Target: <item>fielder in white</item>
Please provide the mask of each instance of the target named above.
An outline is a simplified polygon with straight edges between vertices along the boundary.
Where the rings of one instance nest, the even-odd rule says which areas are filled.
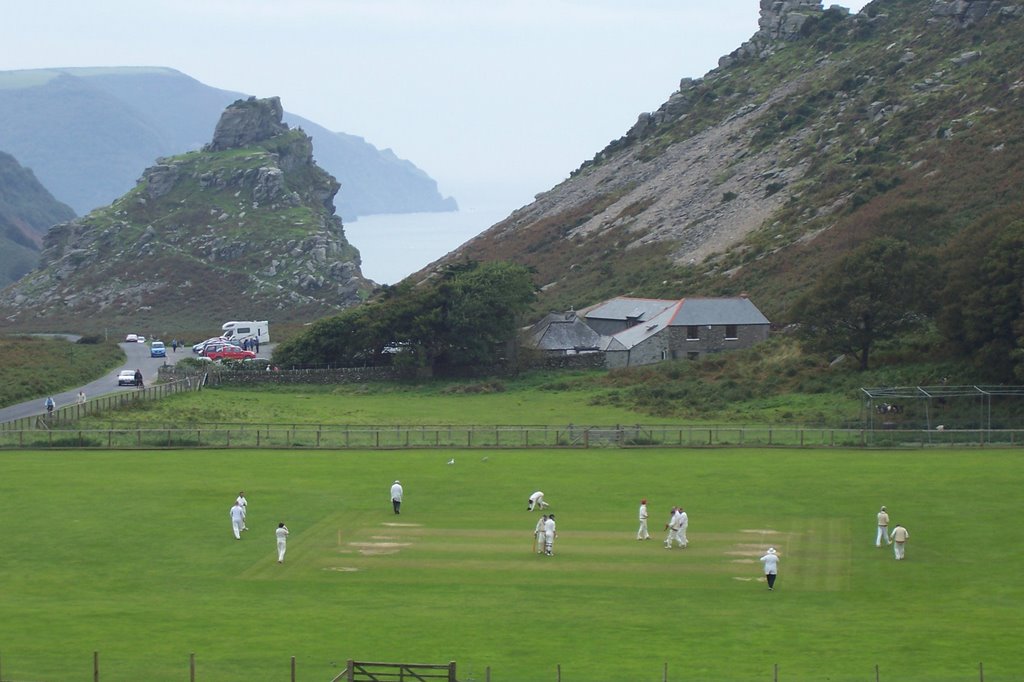
[[[646,499],[642,499],[639,509],[639,520],[640,524],[637,536],[637,540],[646,540],[651,539],[648,530],[648,512]]]
[[[888,531],[889,517],[885,506],[883,505],[877,515],[877,530],[875,544],[876,548],[880,548],[882,540],[885,539],[886,543],[891,545],[892,543],[889,537]]]
[[[537,491],[529,496],[527,510],[532,511],[535,509],[544,509],[550,505],[544,501],[544,493],[541,491]]]
[[[236,499],[236,503],[240,505],[242,509],[243,531],[248,530],[247,526],[245,522],[247,514],[247,501],[244,495],[244,491],[240,491],[238,496]]]
[[[550,514],[545,522],[544,530],[545,534],[545,554],[548,556],[553,556],[553,542],[557,536],[555,519],[554,514]]]
[[[277,541],[278,563],[283,563],[286,551],[287,538],[289,534],[289,530],[283,522],[281,522],[275,532]]]
[[[243,509],[237,500],[229,512],[232,524],[232,528],[234,535],[237,540],[241,540],[241,532],[244,526],[244,514]]]
[[[909,532],[901,524],[896,524],[890,536],[894,548],[895,560],[903,560],[905,557],[905,546],[906,542],[909,538]]]

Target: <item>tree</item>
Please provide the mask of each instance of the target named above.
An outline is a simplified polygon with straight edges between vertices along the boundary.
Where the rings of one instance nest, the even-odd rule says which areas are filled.
[[[530,272],[526,267],[504,262],[479,263],[467,262],[445,268],[436,281],[415,287],[406,285],[388,288],[378,300],[316,323],[305,334],[277,348],[273,361],[283,365],[339,364],[376,365],[395,362],[411,366],[437,368],[464,365],[486,365],[500,361],[504,347],[514,339],[523,315],[536,295]]]
[[[1024,221],[1012,214],[1000,213],[986,218],[970,228],[951,246],[942,298],[944,306],[938,318],[939,329],[957,353],[971,359],[978,370],[997,381],[1024,380],[1024,262]]]
[[[812,290],[798,301],[794,309],[796,319],[801,323],[804,337],[809,344],[823,351],[848,353],[857,357],[861,371],[868,369],[870,353],[878,342],[889,339],[917,324],[929,307],[929,302],[923,297],[920,286],[922,265],[920,257],[903,241],[882,237],[867,242],[837,262],[833,268],[827,270]]]

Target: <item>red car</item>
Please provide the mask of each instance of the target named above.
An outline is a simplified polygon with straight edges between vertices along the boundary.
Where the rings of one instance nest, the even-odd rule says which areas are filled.
[[[206,345],[200,354],[214,361],[228,359],[251,359],[257,357],[253,351],[243,350],[239,347],[230,343],[215,342]]]

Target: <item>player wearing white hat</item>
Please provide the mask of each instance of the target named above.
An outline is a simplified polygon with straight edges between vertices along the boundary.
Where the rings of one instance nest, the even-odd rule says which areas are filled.
[[[769,590],[774,590],[774,585],[777,577],[779,557],[774,547],[770,547],[765,555],[759,559],[764,565],[764,569]]]

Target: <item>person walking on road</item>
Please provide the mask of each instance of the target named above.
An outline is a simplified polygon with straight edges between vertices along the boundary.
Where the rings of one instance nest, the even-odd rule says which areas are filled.
[[[277,541],[278,563],[283,563],[286,551],[287,538],[289,534],[289,531],[285,523],[281,522],[275,532]]]
[[[905,557],[905,548],[906,542],[909,538],[909,533],[905,527],[897,523],[894,528],[890,536],[894,548],[895,560],[903,560]]]
[[[390,493],[394,514],[399,515],[403,496],[403,488],[398,479],[396,479],[391,487]]]
[[[765,555],[759,559],[764,564],[764,568],[767,584],[770,591],[774,591],[774,585],[777,577],[779,557],[775,549],[771,546]]]
[[[134,375],[136,387],[140,389],[144,389],[144,378],[141,370],[137,368]]]
[[[648,530],[648,512],[646,499],[642,499],[639,510],[639,522],[640,524],[637,535],[637,540],[649,540],[650,536]]]
[[[893,543],[889,537],[888,531],[889,517],[885,506],[883,505],[877,515],[877,530],[875,544],[876,548],[880,548],[883,539],[890,545]]]

